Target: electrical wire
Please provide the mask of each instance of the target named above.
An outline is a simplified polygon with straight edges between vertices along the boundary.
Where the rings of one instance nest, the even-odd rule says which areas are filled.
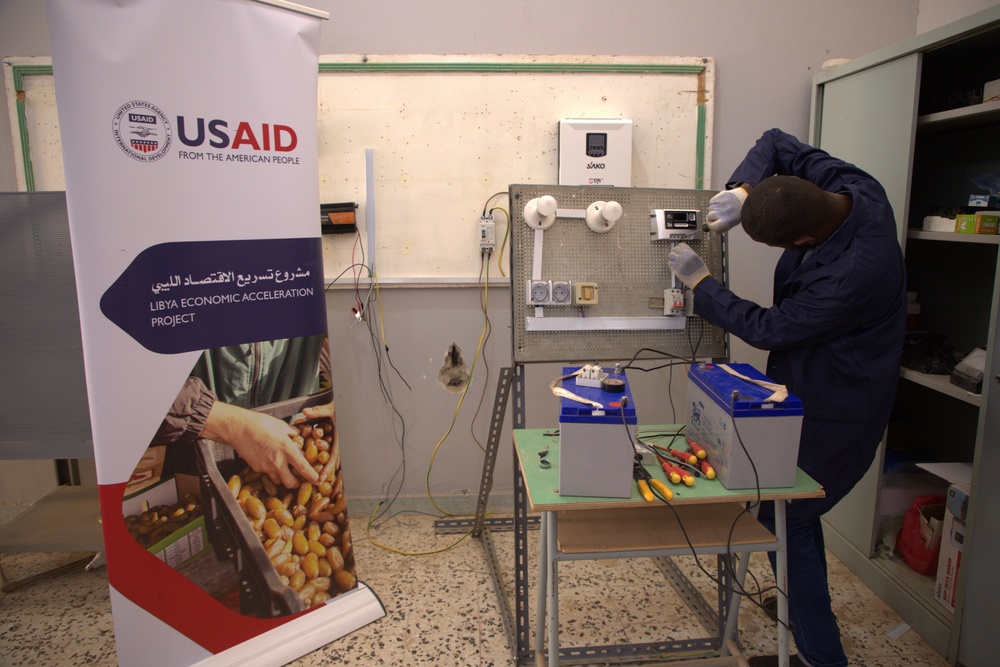
[[[389,349],[387,344],[380,345],[374,330],[375,323],[373,317],[369,316],[365,318],[372,347],[375,356],[377,375],[384,402],[389,406],[392,414],[391,425],[394,436],[399,446],[401,454],[400,462],[386,486],[387,490],[394,488],[394,483],[398,476],[399,480],[391,499],[388,498],[388,490],[386,497],[387,503],[385,509],[375,517],[376,520],[389,511],[401,492],[405,480],[406,466],[406,448],[405,444],[406,430],[405,419],[396,407],[392,392],[392,387],[388,378],[384,377],[385,371],[381,353],[384,349],[387,363],[397,374],[406,387],[411,388],[393,364],[388,354]],[[379,318],[381,323],[381,313],[380,308],[376,308]]]
[[[371,342],[379,388],[384,401],[391,411],[391,425],[394,439],[400,449],[400,462],[386,484],[386,494],[384,499],[377,507],[383,510],[374,518],[375,522],[389,511],[401,492],[406,478],[406,421],[395,405],[390,378],[386,376],[386,367],[390,368],[409,390],[410,386],[392,361],[389,351],[382,314],[378,278],[365,263],[364,244],[357,232],[352,250],[352,261],[359,253],[362,261],[354,261],[332,280],[325,290],[330,289],[350,272],[353,291],[355,324],[364,322]],[[363,297],[359,282],[367,273],[369,287]],[[373,299],[376,307],[370,309]]]
[[[485,401],[486,394],[490,379],[490,373],[488,359],[484,351],[483,362],[485,375],[482,385],[483,388],[474,414],[470,423],[470,433],[473,440],[482,451],[486,454],[486,447],[480,442],[475,430],[475,425]],[[492,324],[489,318],[488,309],[489,302],[488,295],[488,285],[483,283],[483,269],[484,265],[488,277],[489,261],[480,264],[479,283],[480,303],[484,318],[484,324],[487,328],[486,338],[483,342],[484,350],[489,341],[492,330]]]
[[[505,277],[507,276],[503,266],[503,251],[508,241],[511,228],[511,217],[509,212],[505,209],[501,207],[495,207],[490,210],[490,215],[495,210],[499,210],[504,213],[507,220],[505,232],[503,239],[499,245],[499,250],[497,262],[498,267],[502,275]]]
[[[391,423],[394,437],[400,449],[401,457],[400,463],[387,483],[385,498],[376,505],[369,516],[365,529],[366,538],[375,546],[394,553],[414,556],[440,553],[457,545],[471,534],[471,530],[452,543],[439,549],[423,552],[411,552],[396,548],[378,541],[372,536],[372,529],[377,529],[385,522],[397,515],[388,513],[398,498],[405,483],[406,469],[406,421],[395,405],[390,378],[385,375],[388,366],[408,390],[413,390],[392,361],[386,335],[382,310],[380,285],[377,276],[365,263],[364,246],[358,232],[352,250],[352,263],[333,279],[327,287],[327,292],[337,282],[350,272],[354,304],[352,309],[357,323],[365,323],[372,347],[380,391],[392,414]],[[481,298],[485,318],[484,329],[466,388],[462,396],[463,400],[471,382],[478,358],[491,328],[488,316],[488,291]],[[368,290],[363,295],[360,283],[366,272],[369,280]],[[488,290],[488,273],[489,257],[485,261],[487,279],[484,288]],[[429,478],[434,457],[428,470],[428,493],[430,497]],[[449,514],[438,507],[431,496],[431,502],[443,514]],[[435,455],[444,437],[434,449]],[[453,419],[449,432],[455,424]]]
[[[484,204],[483,209],[482,216],[485,217],[490,200],[491,201],[497,197],[510,194],[506,191],[500,191],[495,193],[488,198]]]
[[[390,546],[376,541],[371,534],[371,528],[373,524],[373,518],[377,509],[382,505],[381,501],[373,510],[366,525],[366,537],[370,543],[375,546],[399,555],[416,556],[432,555],[442,553],[456,546],[472,534],[472,529],[463,534],[459,539],[443,547],[434,550],[418,552],[407,551]]]
[[[448,428],[445,433],[433,448],[425,479],[426,492],[431,504],[441,513],[448,516],[469,516],[469,514],[455,513],[449,512],[441,508],[434,499],[430,486],[430,479],[438,451],[453,429],[462,405],[475,376],[475,370],[479,359],[483,351],[484,342],[489,328],[487,320],[484,324],[477,349],[470,370],[468,380],[457,404]],[[482,258],[487,264],[486,272],[485,289],[487,293],[486,298],[488,304],[488,272],[489,256],[484,254]]]
[[[731,580],[732,584],[724,584],[721,579],[715,576],[703,566],[691,539],[676,508],[654,488],[650,487],[652,494],[670,509],[674,516],[697,566],[713,583],[735,595],[741,595],[763,610],[763,604],[754,597],[762,597],[764,593],[775,589],[784,594],[777,585],[762,589],[753,574],[756,590],[748,591],[744,585],[738,581],[733,562],[732,541],[736,526],[743,514],[750,514],[751,510],[760,503],[760,486],[756,468],[740,436],[735,420],[733,420],[735,434],[740,445],[750,461],[755,476],[756,499],[754,503],[737,514],[730,527],[727,538],[726,551],[722,558],[724,571]],[[634,449],[636,440],[659,458],[657,447],[638,439],[638,434],[634,442],[625,417],[623,401],[621,417],[630,444]],[[671,444],[681,433],[683,426],[675,432],[662,434],[671,437]],[[736,395],[735,391],[730,403],[730,412],[732,415]],[[791,628],[790,624],[782,623],[786,627]]]

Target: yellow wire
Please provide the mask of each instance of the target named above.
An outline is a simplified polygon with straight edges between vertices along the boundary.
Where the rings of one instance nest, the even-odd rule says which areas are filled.
[[[487,261],[486,268],[486,276],[487,280],[484,295],[484,327],[470,373],[469,381],[463,392],[447,431],[434,448],[426,479],[426,486],[429,499],[435,508],[443,514],[451,516],[472,516],[468,514],[457,514],[448,512],[439,507],[431,494],[429,482],[431,472],[437,451],[453,428],[460,408],[470,385],[485,337],[488,323],[488,276],[489,266]],[[444,552],[456,546],[473,533],[471,529],[463,534],[458,540],[440,549],[423,552],[409,552],[377,542],[371,535],[371,528],[375,513],[382,504],[381,502],[374,507],[366,525],[365,536],[371,544],[386,551],[402,555],[413,556],[432,555]],[[379,286],[376,275],[376,299],[379,309],[380,327],[382,319]],[[384,327],[381,333],[384,345]]]
[[[377,541],[371,536],[371,528],[377,509],[384,503],[380,502],[374,507],[366,525],[365,534],[368,541],[373,545],[384,550],[401,555],[413,556],[432,555],[446,551],[456,546],[473,533],[471,529],[454,542],[439,549],[431,551],[421,552],[411,552],[395,548]],[[380,334],[383,346],[386,346],[384,328],[384,319],[382,315],[380,295],[380,287],[376,273],[372,275],[375,282],[376,301],[379,315]]]
[[[503,241],[501,242],[497,261],[499,270],[504,277],[507,277],[502,265],[503,251],[505,246],[510,232],[511,220],[509,212],[505,209],[501,207],[495,207],[491,210],[499,210],[503,212],[507,219],[507,225]],[[487,268],[487,275],[488,273],[488,266]]]
[[[375,546],[394,553],[402,555],[413,556],[431,555],[443,552],[456,546],[466,538],[472,534],[472,528],[456,541],[446,546],[436,550],[423,552],[410,552],[395,548],[375,541],[370,534],[370,530],[375,513],[382,504],[381,502],[374,507],[372,512],[366,525],[366,536],[369,542]]]
[[[466,384],[455,410],[450,424],[446,432],[433,449],[425,480],[427,494],[433,506],[441,513],[450,516],[471,516],[471,514],[462,514],[448,512],[437,505],[430,488],[430,477],[438,450],[452,430],[463,402],[468,390],[471,385],[487,331],[488,321],[488,284],[489,262],[487,261],[485,274],[484,301],[484,325],[469,376],[469,380]]]

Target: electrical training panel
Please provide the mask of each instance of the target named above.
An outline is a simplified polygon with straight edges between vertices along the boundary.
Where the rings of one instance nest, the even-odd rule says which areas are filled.
[[[701,229],[714,191],[591,186],[542,185],[511,185],[511,272],[515,362],[563,360],[588,362],[598,359],[631,359],[639,349],[649,348],[688,359],[727,356],[725,332],[693,316],[693,294],[668,270],[667,256],[676,243],[688,243],[704,258],[711,274],[725,283],[724,238]]]

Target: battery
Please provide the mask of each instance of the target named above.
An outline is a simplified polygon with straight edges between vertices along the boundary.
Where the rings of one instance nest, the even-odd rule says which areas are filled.
[[[773,391],[734,376],[715,364],[697,364],[689,367],[688,401],[689,405],[687,433],[690,438],[706,449],[708,460],[726,489],[781,488],[794,486],[803,411],[801,400],[791,394],[782,402],[767,402]],[[768,378],[748,363],[732,363],[729,368],[749,378],[770,382]]]
[[[603,386],[615,385],[608,392],[602,386],[594,387],[577,384],[576,378],[568,378],[562,382],[562,389],[605,406],[601,409],[565,397],[561,398],[559,425],[560,430],[559,495],[618,498],[627,498],[632,496],[636,410],[624,372],[616,373],[611,369],[601,369],[607,374],[602,381]],[[563,369],[563,375],[570,375],[579,369],[570,367]]]

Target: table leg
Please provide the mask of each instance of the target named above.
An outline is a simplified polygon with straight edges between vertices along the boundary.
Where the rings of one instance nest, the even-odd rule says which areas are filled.
[[[548,593],[548,567],[547,528],[549,512],[542,512],[541,517],[539,543],[538,576],[536,596],[535,623],[535,644],[536,666],[544,667],[545,661],[544,655],[545,647],[547,612],[546,614],[546,597]]]
[[[778,546],[776,553],[776,562],[777,608],[779,624],[778,631],[779,667],[789,667],[789,633],[788,629],[789,617],[788,602],[786,594],[788,583],[787,571],[788,565],[786,522],[786,502],[777,499],[774,503],[775,509],[775,529]]]
[[[734,644],[736,627],[738,622],[738,612],[742,597],[742,593],[746,574],[748,569],[751,553],[746,553],[741,555],[736,574],[735,582],[727,616],[725,632],[722,639],[721,653],[723,656],[732,654],[730,647]],[[759,504],[754,504],[749,510],[752,517],[756,520],[759,513]],[[731,557],[727,553],[726,558]]]
[[[729,642],[734,639],[738,618],[738,612],[742,597],[743,587],[751,553],[746,553],[741,555],[734,582],[727,614],[725,630],[722,638],[721,655],[729,655]],[[731,558],[730,554],[726,554],[724,558]]]
[[[547,635],[549,660],[548,667],[558,667],[559,658],[558,597],[558,573],[556,556],[558,547],[557,538],[558,532],[556,512],[546,512],[548,518],[544,538],[547,542],[546,549],[547,553],[548,579],[547,583],[548,593],[548,631]]]

